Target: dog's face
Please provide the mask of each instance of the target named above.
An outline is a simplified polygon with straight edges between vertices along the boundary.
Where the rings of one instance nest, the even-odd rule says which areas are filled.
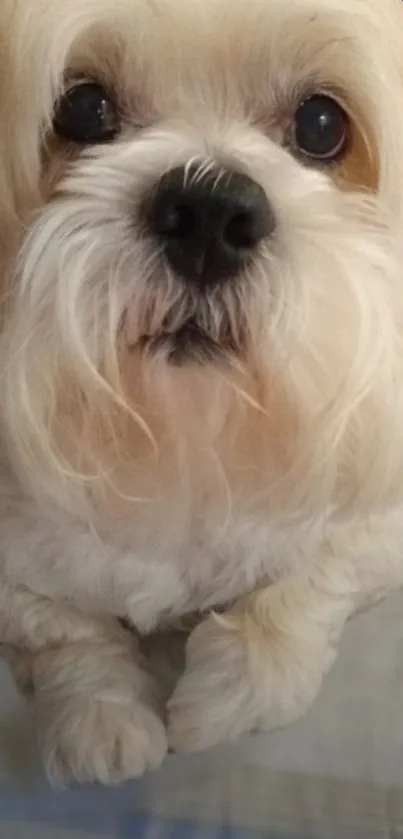
[[[403,9],[395,0],[102,0],[3,0],[0,151],[3,225],[0,240],[5,267],[4,416],[10,448],[26,478],[60,496],[106,470],[115,474],[127,457],[140,475],[147,473],[152,443],[160,460],[200,476],[210,455],[232,491],[240,484],[263,495],[276,508],[307,516],[327,508],[381,498],[396,485],[402,417],[397,378],[402,373],[400,335],[403,298],[399,243],[403,216],[403,91],[399,65]]]

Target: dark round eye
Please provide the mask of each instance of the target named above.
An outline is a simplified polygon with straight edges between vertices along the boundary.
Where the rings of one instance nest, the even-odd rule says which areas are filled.
[[[96,144],[111,141],[118,132],[120,127],[118,114],[116,106],[107,92],[101,85],[94,82],[82,82],[71,87],[64,93],[56,104],[53,120],[54,131],[59,137],[80,144]]]
[[[293,143],[297,150],[303,155],[315,160],[329,163],[339,159],[348,148],[350,131],[350,125],[348,116],[341,106],[331,97],[324,94],[316,94],[307,99],[300,104],[294,116],[293,133]]]

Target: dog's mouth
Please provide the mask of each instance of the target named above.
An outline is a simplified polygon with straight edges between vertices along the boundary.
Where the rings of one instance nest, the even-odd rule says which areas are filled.
[[[140,337],[131,348],[144,355],[162,357],[171,364],[182,365],[189,362],[204,364],[228,360],[243,353],[247,344],[247,322],[239,297],[231,297],[229,301],[223,300],[219,295],[212,300],[203,298],[185,300],[185,305],[174,308],[163,317],[158,319],[156,327],[155,307],[151,306],[143,315]]]
[[[182,364],[188,361],[195,361],[199,363],[208,363],[216,360],[235,350],[229,334],[218,342],[197,324],[194,320],[190,319],[175,331],[162,331],[153,335],[146,335],[141,338],[140,343],[141,350],[151,355],[164,354],[171,364]]]

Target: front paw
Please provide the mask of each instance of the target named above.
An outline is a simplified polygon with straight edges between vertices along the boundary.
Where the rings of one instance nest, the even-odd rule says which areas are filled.
[[[264,628],[249,615],[240,611],[224,617],[213,616],[202,623],[192,634],[188,643],[186,670],[169,702],[169,743],[176,751],[187,752],[203,750],[223,741],[234,740],[243,733],[259,728],[270,729],[287,724],[305,712],[319,689],[323,675],[333,661],[333,652],[325,641],[311,644],[303,632],[300,638],[277,629]]]
[[[53,785],[64,785],[72,780],[82,783],[97,782],[106,785],[113,785],[141,776],[145,771],[158,768],[167,752],[167,743],[164,725],[153,709],[134,697],[128,702],[115,702],[96,697],[77,695],[50,704],[39,701],[36,708],[41,749],[47,776]]]
[[[113,785],[141,776],[145,771],[158,768],[167,752],[167,737],[160,710],[160,704],[157,686],[145,671],[136,646],[130,636],[119,636],[113,640],[101,639],[101,643],[68,644],[59,648],[40,651],[33,662],[34,707],[36,715],[39,743],[47,776],[53,784],[63,785],[71,781],[92,782]]]

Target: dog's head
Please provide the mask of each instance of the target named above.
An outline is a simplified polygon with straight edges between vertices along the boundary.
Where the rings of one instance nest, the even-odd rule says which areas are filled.
[[[399,242],[403,216],[403,93],[400,63],[403,5],[394,0],[80,0],[4,0],[0,18],[2,44],[0,141],[3,284],[3,421],[12,458],[26,481],[77,507],[82,494],[106,477],[117,486],[125,464],[143,492],[150,470],[168,485],[186,471],[189,485],[202,484],[208,461],[232,493],[239,485],[277,510],[305,516],[383,499],[400,484],[402,408],[401,404],[403,283]]]

